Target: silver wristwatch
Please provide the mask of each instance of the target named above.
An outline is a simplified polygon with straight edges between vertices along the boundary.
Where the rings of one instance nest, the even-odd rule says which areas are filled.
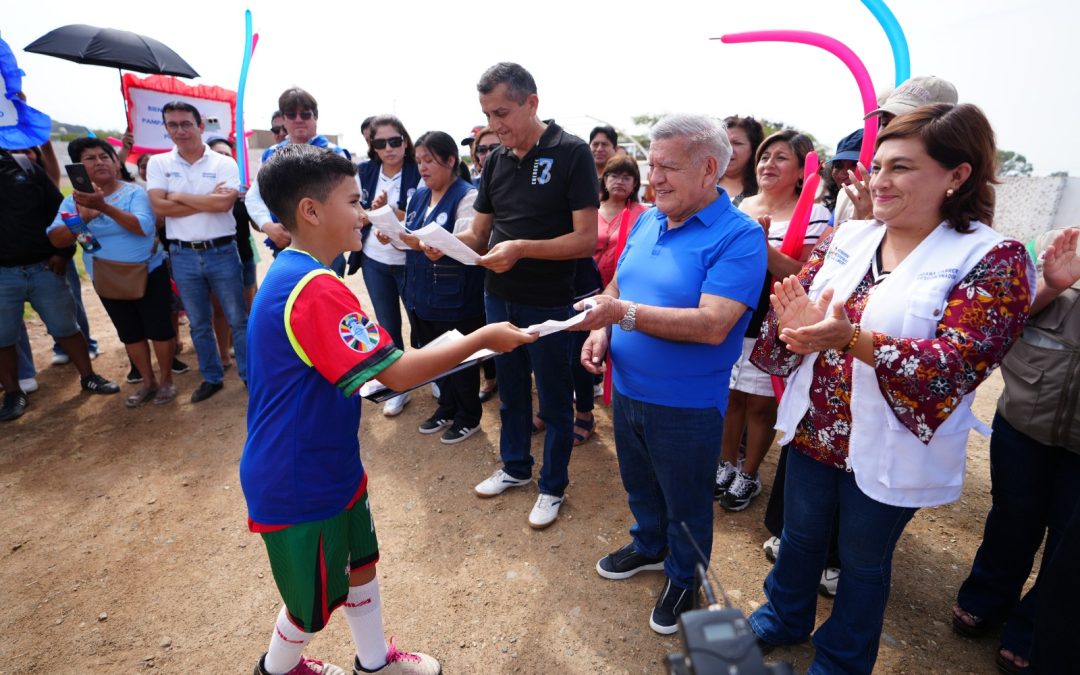
[[[634,303],[630,303],[628,308],[625,314],[619,322],[619,327],[625,331],[634,331],[636,324],[636,313],[637,305]]]

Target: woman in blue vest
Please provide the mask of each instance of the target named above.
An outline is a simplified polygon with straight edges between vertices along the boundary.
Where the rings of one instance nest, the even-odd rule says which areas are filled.
[[[360,164],[358,171],[362,204],[365,209],[377,209],[388,204],[393,208],[399,220],[404,218],[407,203],[420,183],[420,176],[415,157],[413,142],[401,121],[393,115],[380,115],[373,119],[371,125],[371,145],[378,159]],[[373,305],[378,323],[388,332],[398,349],[404,349],[400,303],[402,298],[405,275],[405,252],[397,248],[386,238],[369,227],[365,231],[362,252],[351,254],[349,262],[350,273],[354,273],[358,266],[362,267],[364,281]],[[397,416],[409,401],[410,395],[406,393],[387,400],[383,411],[386,416]]]
[[[455,329],[466,335],[485,324],[483,295],[484,269],[477,266],[467,266],[448,257],[432,262],[424,253],[417,237],[405,237],[406,243],[414,249],[406,253],[404,298],[406,306],[413,318],[413,335],[419,346],[430,342],[446,332]],[[468,229],[475,214],[472,206],[477,192],[469,180],[468,170],[461,164],[455,140],[443,131],[427,132],[416,141],[415,153],[423,183],[409,201],[406,214],[406,228],[414,231],[436,222],[452,234]],[[445,445],[461,442],[477,432],[482,414],[479,392],[480,366],[474,365],[439,379],[438,409],[418,427],[421,433],[432,434],[442,431],[441,440]]]

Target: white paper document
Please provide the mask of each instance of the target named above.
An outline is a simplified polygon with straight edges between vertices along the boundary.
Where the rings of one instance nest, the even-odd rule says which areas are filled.
[[[368,218],[374,228],[386,236],[390,238],[393,242],[404,245],[401,239],[401,235],[409,232],[398,219],[392,208],[388,204],[367,213]]]
[[[416,236],[425,244],[466,265],[475,265],[479,255],[460,240],[437,223],[432,223],[410,233]]]
[[[362,385],[358,393],[361,397],[366,398],[377,397],[373,400],[383,400],[394,394],[383,384],[376,379],[372,379]],[[481,349],[465,358],[457,365],[426,382],[418,384],[416,388],[468,366],[473,362],[494,356],[496,352],[486,349]],[[424,347],[439,345],[463,339],[465,337],[456,329],[444,333]]]
[[[592,298],[588,298],[584,300],[584,310],[566,320],[549,320],[542,323],[533,325],[522,329],[524,332],[537,334],[541,337],[564,330],[571,327],[582,323],[591,310],[597,306],[596,301]]]

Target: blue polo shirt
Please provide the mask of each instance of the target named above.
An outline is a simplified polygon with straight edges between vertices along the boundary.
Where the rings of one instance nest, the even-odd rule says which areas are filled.
[[[764,232],[756,222],[733,206],[724,190],[719,190],[718,198],[677,228],[669,231],[667,216],[654,207],[641,215],[632,229],[615,271],[621,299],[645,305],[676,308],[698,308],[703,293],[725,297],[749,307],[720,345],[669,341],[637,331],[627,332],[613,326],[611,343],[614,385],[623,396],[649,403],[674,407],[726,409],[731,368],[740,355],[742,340],[750,314],[756,305],[766,271],[767,252]]]

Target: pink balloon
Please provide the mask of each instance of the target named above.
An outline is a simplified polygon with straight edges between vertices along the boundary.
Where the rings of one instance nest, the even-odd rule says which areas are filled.
[[[856,80],[862,100],[864,116],[877,108],[876,96],[872,81],[863,63],[851,49],[834,38],[816,32],[788,30],[767,30],[723,35],[718,39],[727,44],[754,42],[786,42],[806,44],[826,50],[838,58],[845,64]],[[864,120],[864,134],[860,152],[860,160],[864,166],[870,167],[878,128],[877,116]]]

